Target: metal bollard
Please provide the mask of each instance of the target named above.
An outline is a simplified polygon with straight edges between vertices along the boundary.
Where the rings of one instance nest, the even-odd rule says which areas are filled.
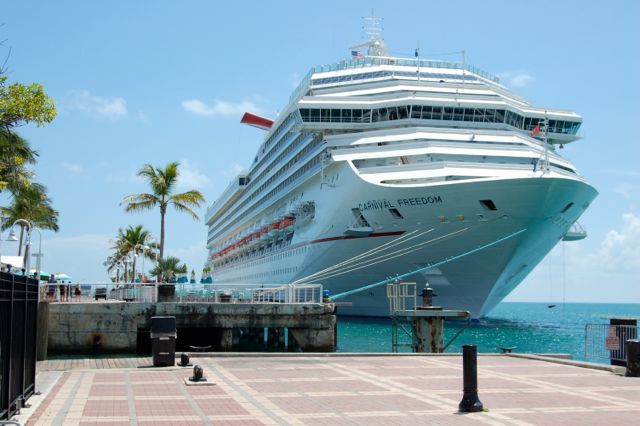
[[[463,397],[459,405],[459,412],[478,412],[483,411],[483,405],[478,397],[477,364],[477,349],[476,345],[463,345]]]
[[[640,377],[640,340],[636,339],[631,340],[626,340],[626,356],[627,362],[625,374],[626,377]]]
[[[189,363],[190,360],[189,357],[186,353],[182,353],[181,356],[181,366],[184,367],[191,365]]]
[[[188,380],[195,382],[197,382],[202,381],[204,376],[202,367],[198,365],[195,365],[193,369],[193,376]]]

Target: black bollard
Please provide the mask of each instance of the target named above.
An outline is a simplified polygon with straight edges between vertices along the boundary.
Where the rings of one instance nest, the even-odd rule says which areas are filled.
[[[184,367],[189,366],[189,357],[186,353],[182,353],[181,356],[181,366]]]
[[[198,382],[202,380],[203,380],[203,370],[201,366],[197,365],[195,365],[193,369],[193,376],[189,380],[194,382]]]
[[[477,347],[474,345],[463,345],[463,398],[459,405],[459,412],[478,412],[483,411],[483,405],[478,396],[477,365]]]
[[[627,358],[625,376],[628,377],[640,377],[640,340],[633,339],[626,341],[626,356]]]

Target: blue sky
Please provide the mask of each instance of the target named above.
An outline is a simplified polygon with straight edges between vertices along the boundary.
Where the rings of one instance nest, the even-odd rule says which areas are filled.
[[[7,39],[0,51],[3,57],[11,50],[8,64],[10,81],[40,82],[57,102],[59,116],[47,127],[25,126],[19,130],[41,154],[36,169],[40,182],[46,184],[60,214],[60,233],[43,233],[43,270],[64,271],[80,280],[107,280],[102,264],[118,228],[139,223],[159,235],[159,213],[125,214],[119,204],[123,196],[148,190],[134,174],[143,163],[159,165],[178,159],[183,165],[182,188],[200,188],[210,204],[238,170],[249,166],[262,139],[261,131],[238,124],[242,111],[251,110],[273,117],[286,106],[290,92],[313,65],[333,63],[349,56],[349,47],[362,39],[361,17],[372,12],[384,18],[384,36],[393,55],[410,57],[419,40],[423,57],[443,58],[434,54],[465,49],[468,63],[502,77],[503,83],[538,105],[574,110],[583,116],[582,139],[562,151],[601,193],[581,221],[589,231],[588,239],[557,247],[508,300],[552,300],[583,301],[640,302],[640,145],[638,139],[640,54],[639,1],[577,1],[481,2],[464,0],[456,2],[325,1],[320,3],[291,2],[123,1],[4,2],[0,16],[0,39]],[[178,256],[198,272],[206,257],[204,224],[172,211],[167,217],[167,254]],[[2,242],[3,253],[16,249],[9,242]]]

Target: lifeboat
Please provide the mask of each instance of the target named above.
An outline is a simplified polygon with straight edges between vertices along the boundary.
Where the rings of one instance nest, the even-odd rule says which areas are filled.
[[[260,242],[261,231],[257,231],[250,234],[250,236],[249,247],[252,248],[256,247]]]
[[[285,217],[280,223],[279,227],[282,233],[286,235],[293,233],[295,220],[293,217]]]
[[[265,241],[269,239],[269,232],[270,226],[268,225],[261,228],[260,233],[260,239],[261,241]]]
[[[272,222],[269,226],[269,230],[268,235],[270,239],[272,238],[276,238],[280,233],[280,221]]]

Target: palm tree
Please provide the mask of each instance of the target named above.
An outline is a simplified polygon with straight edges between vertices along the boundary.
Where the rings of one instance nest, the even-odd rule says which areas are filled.
[[[193,211],[192,207],[199,207],[205,200],[202,194],[196,190],[192,190],[178,194],[174,194],[175,189],[179,175],[179,162],[172,162],[166,165],[164,169],[155,167],[150,164],[145,164],[138,172],[138,176],[143,177],[150,185],[152,193],[144,193],[131,195],[126,197],[121,201],[120,205],[125,205],[125,212],[149,210],[157,206],[160,208],[161,223],[160,232],[160,237],[159,258],[163,259],[165,236],[165,216],[169,205],[173,205],[177,211],[188,213],[195,220],[199,220],[198,215]]]
[[[43,229],[52,230],[56,232],[59,230],[58,221],[59,212],[51,207],[51,199],[47,197],[45,187],[35,183],[25,187],[13,195],[11,203],[8,207],[0,207],[0,214],[4,216],[4,220],[0,225],[0,230],[5,230],[12,226],[15,221],[19,219],[25,219],[30,222],[33,226]],[[22,246],[24,235],[25,224],[20,223],[19,256],[22,254]],[[25,248],[25,256],[27,255]]]
[[[157,244],[153,242],[153,238],[150,232],[141,225],[129,225],[125,230],[119,228],[117,237],[112,248],[113,254],[108,257],[104,264],[109,272],[119,268],[121,264],[125,264],[125,281],[130,280],[135,280],[136,261],[139,254],[151,260],[156,260],[156,254]],[[129,255],[133,253],[133,260],[131,274],[128,274],[128,270],[127,266]]]
[[[178,258],[169,256],[170,257],[158,259],[156,266],[149,273],[158,277],[158,282],[169,282],[171,278],[177,274],[187,272],[187,268],[186,264],[179,265],[180,261]]]
[[[30,148],[28,141],[21,137],[16,133],[10,130],[4,128],[0,128],[0,191],[7,189],[14,194],[22,189],[30,186],[34,173],[26,168],[27,165],[35,164],[38,153]]]

